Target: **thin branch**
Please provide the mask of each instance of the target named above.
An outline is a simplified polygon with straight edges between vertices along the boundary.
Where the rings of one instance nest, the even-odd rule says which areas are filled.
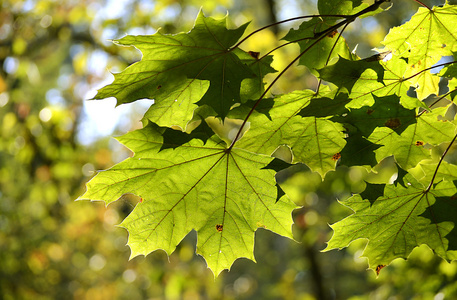
[[[449,91],[437,99],[431,104],[427,107],[431,108],[432,107],[446,97],[452,93],[456,91],[457,91],[457,88],[454,89]],[[424,110],[420,112],[416,117],[419,117],[420,116],[428,110]]]
[[[430,191],[438,172],[440,166],[445,157],[450,149],[457,138],[457,134],[456,134],[442,155],[440,159],[433,175],[429,185],[427,188],[424,193],[426,193]]]
[[[422,70],[415,74],[403,79],[403,81],[408,80],[414,77],[419,75],[424,72],[428,71],[432,69],[444,66],[456,63],[457,61],[450,61],[452,62],[448,62],[436,65],[433,66]]]
[[[331,49],[326,61],[325,66],[327,66],[330,60],[331,56],[331,55],[337,44],[342,35],[342,34],[347,27],[350,23],[349,21],[348,23],[344,25],[343,29],[339,33],[337,38]],[[319,89],[322,82],[322,80],[320,77],[318,83],[316,90],[316,93],[319,93]]]
[[[242,131],[247,121],[254,111],[260,102],[265,96],[272,87],[287,70],[297,61],[316,44],[326,36],[324,35],[320,37],[313,43],[307,48],[304,50],[293,60],[281,71],[267,87],[265,90],[253,106],[244,120],[238,131],[236,136],[233,140],[230,146],[227,150],[230,151],[233,147],[236,142],[239,138]]]
[[[421,6],[425,7],[429,10],[432,11],[432,9],[430,7],[418,0],[412,0],[414,1],[421,5]]]
[[[285,46],[287,46],[298,42],[301,41],[314,39],[314,37],[307,37],[309,38],[304,38],[292,41],[286,43],[276,47],[268,52],[260,58],[258,59],[260,60],[266,57],[272,53],[273,52]]]
[[[349,16],[345,15],[307,15],[303,16],[295,17],[279,21],[275,23],[270,24],[260,28],[252,32],[242,39],[229,50],[231,50],[235,49],[241,45],[242,43],[255,34],[268,28],[282,24],[288,22],[302,19],[318,17],[327,17],[342,18],[346,18]]]
[[[382,3],[390,1],[391,0],[375,0],[375,3],[361,11],[353,15],[346,16],[344,20],[320,32],[313,34],[316,39],[313,43],[304,50],[282,70],[267,87],[265,90],[253,106],[247,115],[244,119],[235,137],[232,142],[227,151],[231,151],[231,150],[240,137],[241,133],[249,118],[252,114],[261,101],[269,91],[272,87],[292,65],[296,62],[307,52],[315,45],[324,38],[327,34],[336,30],[340,27],[350,23],[360,16],[370,12],[374,11],[379,8]],[[250,36],[255,33],[266,28],[266,26],[252,33],[235,45],[231,50],[235,49],[240,44],[244,41]],[[292,20],[294,18],[282,21],[281,21],[276,24],[272,24],[268,26],[273,26],[278,24]],[[297,18],[303,18],[302,16]],[[322,15],[318,16],[321,17]]]

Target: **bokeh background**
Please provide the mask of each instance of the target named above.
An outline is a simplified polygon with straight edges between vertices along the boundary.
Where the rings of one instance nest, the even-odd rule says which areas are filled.
[[[225,271],[216,280],[202,258],[195,255],[196,233],[190,233],[169,258],[161,251],[129,260],[126,230],[115,226],[135,207],[136,197],[124,197],[106,208],[102,202],[74,201],[85,189],[84,184],[99,170],[105,169],[127,157],[130,153],[113,138],[141,126],[140,119],[151,100],[144,100],[115,108],[115,100],[89,101],[100,87],[112,81],[111,72],[118,72],[142,56],[132,48],[115,46],[109,41],[130,34],[153,34],[160,28],[165,34],[189,31],[201,7],[207,16],[222,17],[229,13],[229,26],[237,26],[252,20],[247,32],[283,19],[317,12],[316,1],[308,0],[148,0],[1,0],[0,5],[0,299],[287,299],[457,299],[457,263],[450,264],[438,258],[426,247],[417,248],[408,260],[396,260],[376,278],[374,272],[367,270],[367,261],[360,257],[365,241],[358,241],[342,251],[321,252],[332,233],[328,225],[350,214],[337,200],[364,189],[363,179],[384,180],[395,172],[390,161],[379,167],[376,176],[360,169],[339,168],[322,179],[302,166],[295,167],[282,174],[279,179],[284,188],[302,208],[294,213],[296,242],[262,230],[257,231],[255,251],[257,263],[242,259],[236,261],[230,272]],[[352,50],[357,44],[357,54],[362,57],[370,56],[391,27],[401,25],[418,9],[416,1],[393,1],[392,8],[381,15],[357,21],[344,33]],[[265,53],[280,44],[279,40],[295,22],[266,30],[254,36],[242,45],[243,49]],[[317,81],[304,67],[295,67],[273,88],[273,93],[315,87]],[[298,46],[289,46],[276,52],[274,66],[278,69],[288,64],[298,52]],[[440,4],[445,1],[424,1],[427,5]]]

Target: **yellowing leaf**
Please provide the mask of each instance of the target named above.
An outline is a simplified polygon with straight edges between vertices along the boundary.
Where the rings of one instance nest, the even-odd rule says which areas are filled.
[[[443,57],[441,56],[452,55],[452,52],[457,50],[457,29],[456,24],[457,6],[446,4],[442,7],[434,7],[430,10],[421,6],[416,14],[406,23],[398,27],[393,28],[385,38],[383,42],[387,49],[392,50],[395,55],[408,59],[409,68],[405,74],[405,77],[415,76],[409,79],[413,85],[418,84],[416,91],[419,99],[423,99],[431,94],[438,94],[438,77],[431,74],[427,69],[431,67]]]

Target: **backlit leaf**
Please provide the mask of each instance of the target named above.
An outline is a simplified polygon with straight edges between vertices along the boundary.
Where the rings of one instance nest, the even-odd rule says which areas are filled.
[[[163,143],[161,129],[151,125],[128,134],[118,139],[135,152],[134,156],[96,175],[87,185],[87,192],[80,199],[102,200],[108,204],[128,193],[136,195],[144,199],[120,225],[129,231],[129,240],[128,244],[132,251],[131,256],[145,255],[160,248],[171,255],[178,243],[192,230],[196,230],[198,238],[197,252],[204,257],[212,271],[217,275],[222,271],[229,268],[237,258],[245,257],[253,260],[254,234],[257,228],[264,228],[291,238],[292,211],[296,206],[285,196],[277,199],[278,189],[274,177],[275,171],[268,167],[273,158],[235,148],[228,152],[225,142],[214,136],[204,143],[199,139],[194,139],[174,149],[170,148],[159,151]]]
[[[354,214],[330,226],[335,231],[325,251],[336,248],[346,247],[353,241],[363,238],[369,240],[362,256],[368,258],[370,268],[374,270],[380,265],[388,265],[396,258],[407,258],[413,249],[423,244],[427,245],[445,259],[452,260],[457,258],[455,245],[450,244],[448,236],[455,226],[455,218],[435,217],[435,213],[438,212],[437,199],[443,197],[450,200],[451,206],[455,206],[450,197],[454,195],[457,191],[456,187],[451,183],[442,182],[429,191],[409,176],[404,185],[386,185],[383,196],[378,198],[373,202],[363,199],[359,194],[341,203],[353,210]]]
[[[421,6],[416,14],[406,23],[398,27],[392,28],[389,33],[385,38],[383,42],[387,49],[392,50],[395,55],[408,59],[409,68],[404,76],[407,77],[423,72],[422,73],[409,79],[412,85],[419,85],[416,90],[419,99],[423,99],[431,94],[438,94],[438,77],[425,70],[431,67],[440,60],[442,56],[452,55],[452,52],[457,50],[457,35],[455,17],[457,14],[457,6],[446,4],[441,7],[436,6],[429,10]]]
[[[174,35],[166,35],[159,32],[153,35],[145,36],[127,36],[114,42],[120,45],[129,46],[134,46],[142,52],[143,56],[140,61],[130,66],[122,72],[115,75],[115,79],[113,83],[99,90],[94,99],[102,99],[108,97],[116,97],[118,105],[145,98],[154,99],[156,103],[160,103],[156,109],[153,105],[149,114],[154,122],[158,120],[161,125],[178,125],[182,127],[185,122],[191,120],[193,110],[199,105],[208,104],[219,116],[224,117],[233,104],[241,102],[241,87],[243,80],[250,78],[258,78],[251,82],[257,90],[262,83],[262,78],[258,77],[260,70],[254,65],[253,69],[246,63],[258,64],[255,58],[250,59],[248,54],[237,48],[231,49],[245,31],[247,24],[235,29],[226,29],[226,19],[217,20],[206,17],[200,12],[193,29],[188,33],[182,33]],[[176,114],[176,109],[182,109],[181,114]]]
[[[250,151],[271,155],[280,145],[286,145],[291,148],[293,155],[293,162],[297,163],[300,162],[307,164],[309,168],[323,175],[330,170],[334,169],[338,159],[335,159],[335,154],[338,154],[344,146],[345,142],[343,136],[343,127],[339,124],[323,118],[309,117],[302,117],[296,114],[306,107],[315,96],[315,92],[308,90],[303,91],[299,91],[276,98],[274,105],[269,112],[269,117],[259,113],[254,113],[250,119],[250,128],[239,142],[237,142],[237,146]]]

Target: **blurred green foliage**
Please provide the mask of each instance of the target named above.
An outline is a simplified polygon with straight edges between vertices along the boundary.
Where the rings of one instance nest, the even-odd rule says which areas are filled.
[[[390,164],[370,174],[357,169],[338,169],[321,182],[320,177],[297,165],[279,178],[283,186],[303,208],[295,212],[295,231],[297,243],[263,230],[258,231],[255,252],[257,264],[243,259],[237,261],[230,272],[224,272],[216,281],[202,259],[195,255],[195,234],[191,233],[168,259],[162,251],[128,261],[127,232],[115,226],[132,210],[138,198],[127,196],[106,208],[102,203],[73,202],[84,190],[84,184],[98,170],[105,169],[129,155],[127,151],[108,138],[88,139],[86,135],[101,130],[89,122],[84,103],[108,76],[106,68],[117,72],[139,57],[134,50],[113,46],[108,40],[129,34],[149,34],[162,27],[164,32],[172,33],[188,30],[201,5],[208,16],[224,16],[227,8],[238,25],[253,18],[252,30],[277,19],[315,12],[315,1],[275,1],[257,0],[253,1],[215,0],[202,2],[193,0],[121,1],[87,0],[83,1],[19,0],[3,0],[0,4],[0,288],[0,298],[5,299],[388,299],[450,299],[457,296],[457,263],[449,264],[436,257],[425,247],[415,250],[408,261],[396,261],[376,278],[374,273],[365,271],[366,261],[360,257],[360,247],[350,246],[347,250],[319,253],[331,235],[328,225],[352,212],[334,201],[364,189],[362,178],[374,183],[380,175],[388,178],[395,173]],[[358,41],[363,55],[371,48],[377,46],[389,27],[403,22],[418,6],[412,1],[396,1],[392,13],[379,19],[369,18],[362,31],[348,31],[348,40]],[[312,86],[316,81],[302,69],[297,67],[273,92]],[[245,47],[265,52],[277,44],[274,32],[268,31],[249,40]],[[124,132],[140,125],[133,108],[118,124],[114,132]],[[285,65],[296,49],[282,49],[275,62],[278,66]],[[106,112],[99,111],[95,114],[101,119]],[[271,7],[276,15],[270,15]]]

